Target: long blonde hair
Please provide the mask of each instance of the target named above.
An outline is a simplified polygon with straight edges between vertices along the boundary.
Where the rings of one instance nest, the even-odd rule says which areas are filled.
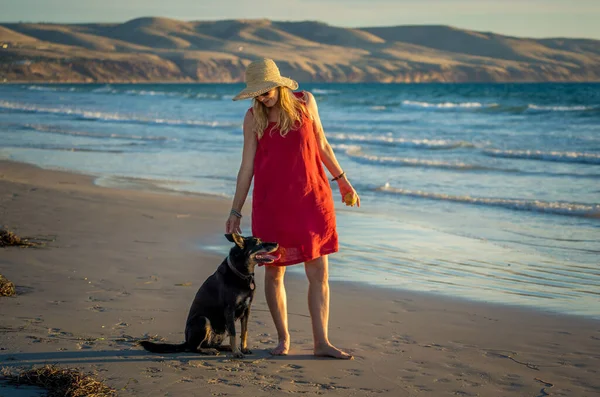
[[[302,125],[302,115],[306,112],[302,102],[296,98],[290,89],[286,87],[277,87],[279,94],[279,103],[281,110],[279,114],[279,118],[276,124],[276,128],[279,129],[281,136],[286,136],[289,131]],[[257,135],[258,139],[261,139],[269,123],[268,118],[268,108],[260,101],[253,99],[254,130]]]

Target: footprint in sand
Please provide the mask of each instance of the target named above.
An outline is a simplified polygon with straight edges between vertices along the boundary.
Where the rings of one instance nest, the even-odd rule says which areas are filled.
[[[475,395],[461,390],[458,390],[453,392],[453,394],[457,396],[475,396]]]
[[[80,350],[84,350],[93,348],[94,344],[95,343],[87,341],[85,342],[81,342],[76,344],[77,348]]]
[[[299,365],[293,364],[286,364],[281,367],[283,368],[292,370],[296,370],[304,368],[303,367]]]
[[[195,361],[190,361],[188,364],[193,367],[197,368],[201,368],[205,370],[216,371],[217,371],[213,364],[205,362],[206,361],[193,362]]]
[[[74,336],[71,332],[61,331],[61,329],[57,328],[49,328],[48,331],[48,336],[51,337],[61,339],[59,338],[67,339],[71,338]]]
[[[346,372],[348,376],[361,376],[363,372],[363,371],[356,369],[346,369],[342,371],[345,372]]]
[[[391,343],[396,345],[400,344],[413,345],[418,343],[409,335],[403,334],[405,335],[392,335],[392,336],[391,340],[387,343]]]
[[[421,346],[427,348],[431,348],[437,351],[447,351],[447,348],[441,345],[434,343],[430,344],[426,344]]]
[[[148,367],[143,371],[150,377],[159,377],[163,376],[158,374],[163,370],[157,367]]]

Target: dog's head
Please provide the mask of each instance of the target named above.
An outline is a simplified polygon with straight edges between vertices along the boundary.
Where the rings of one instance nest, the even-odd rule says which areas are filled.
[[[225,235],[229,241],[235,243],[230,252],[230,256],[234,258],[243,258],[248,267],[249,272],[253,272],[254,267],[257,265],[263,265],[272,263],[280,258],[279,254],[275,252],[279,247],[278,243],[270,242],[264,242],[258,238],[253,236],[245,237],[235,233]]]

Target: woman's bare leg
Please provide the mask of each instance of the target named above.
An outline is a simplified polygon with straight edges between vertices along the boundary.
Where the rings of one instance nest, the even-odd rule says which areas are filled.
[[[344,359],[352,359],[352,356],[336,348],[329,342],[328,335],[329,305],[328,261],[327,255],[305,263],[305,271],[309,282],[308,297],[308,304],[312,322],[314,345],[314,354],[317,356],[323,356]]]
[[[274,355],[287,355],[290,347],[290,337],[288,327],[287,310],[286,293],[284,283],[285,266],[265,266],[265,293],[268,306],[278,334],[278,346],[270,352]]]

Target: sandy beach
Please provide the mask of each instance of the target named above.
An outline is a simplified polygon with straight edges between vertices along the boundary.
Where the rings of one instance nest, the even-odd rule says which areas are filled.
[[[600,395],[600,322],[579,317],[552,314],[504,306],[474,303],[457,299],[337,282],[331,284],[330,336],[333,343],[355,355],[353,362],[314,358],[306,297],[306,279],[290,273],[286,279],[293,344],[289,357],[272,357],[268,353],[277,340],[262,290],[264,269],[257,269],[258,288],[249,325],[249,345],[254,353],[243,359],[232,359],[225,354],[215,357],[188,354],[156,355],[142,350],[135,342],[147,338],[162,338],[171,342],[182,342],[184,324],[190,304],[199,285],[214,271],[227,252],[217,255],[201,251],[202,243],[222,236],[229,199],[198,195],[176,195],[158,191],[113,189],[95,186],[93,177],[46,170],[19,163],[0,161],[0,225],[22,236],[43,239],[43,248],[0,248],[0,273],[16,284],[18,296],[0,298],[0,365],[15,371],[49,363],[95,373],[122,396],[265,396],[269,395],[394,396],[593,396]],[[0,396],[20,395],[13,390],[0,386]]]

